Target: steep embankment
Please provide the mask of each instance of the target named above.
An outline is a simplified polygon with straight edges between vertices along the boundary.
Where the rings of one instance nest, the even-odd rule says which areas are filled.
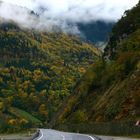
[[[82,42],[74,36],[70,36],[62,33],[42,33],[34,31],[29,31],[21,29],[14,23],[1,23],[0,26],[0,119],[0,131],[13,130],[21,129],[31,127],[42,124],[42,122],[48,122],[66,97],[71,94],[71,90],[73,89],[73,86],[76,82],[86,70],[89,66],[92,63],[99,57],[100,51],[94,47],[88,44]]]
[[[126,11],[124,15],[120,21],[114,26],[109,42],[105,50],[104,56],[104,60],[97,61],[95,64],[92,65],[86,73],[76,85],[73,93],[70,97],[64,104],[61,109],[56,116],[57,116],[56,123],[53,119],[53,124],[72,123],[80,123],[107,122],[127,121],[140,119],[140,58],[140,19],[139,21],[140,13],[140,3],[130,11]]]

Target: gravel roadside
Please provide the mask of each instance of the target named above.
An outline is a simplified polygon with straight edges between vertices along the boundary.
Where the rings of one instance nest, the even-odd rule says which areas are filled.
[[[31,134],[15,134],[1,135],[0,133],[0,140],[31,140],[32,138],[35,134],[29,135]]]

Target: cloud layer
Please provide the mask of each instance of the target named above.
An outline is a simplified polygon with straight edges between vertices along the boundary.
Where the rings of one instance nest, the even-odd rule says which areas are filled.
[[[11,0],[3,0],[5,3],[0,6],[0,17],[2,17],[6,19],[7,20],[13,20],[17,22],[21,25],[25,27],[40,29],[55,30],[57,26],[61,29],[67,32],[74,32],[72,31],[78,32],[78,28],[74,25],[79,22],[90,22],[100,20],[111,21],[115,21],[119,19],[123,14],[126,9],[129,9],[138,3],[138,0],[107,0]],[[25,9],[28,8],[40,14],[40,16],[38,17],[34,15],[31,15],[29,10]],[[12,3],[10,4],[18,5],[16,6],[15,6],[6,3]],[[18,6],[27,7],[25,8],[18,7]],[[72,28],[69,27],[72,26]]]

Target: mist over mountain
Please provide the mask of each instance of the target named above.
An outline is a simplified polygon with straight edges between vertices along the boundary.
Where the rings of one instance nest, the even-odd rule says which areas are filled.
[[[81,33],[83,36],[81,38],[90,43],[96,44],[100,46],[99,44],[101,44],[107,42],[112,28],[115,23],[116,22],[109,22],[101,21],[102,20],[98,21],[89,23],[84,24],[86,23],[80,23],[78,24],[78,28]]]
[[[31,29],[39,31],[54,32],[64,32],[69,34],[73,34],[78,36],[83,40],[87,42],[93,43],[95,44],[101,42],[106,42],[109,34],[115,22],[116,21],[111,21],[97,20],[91,21],[89,20],[88,22],[82,21],[79,20],[76,24],[76,22],[72,20],[71,21],[67,21],[64,19],[60,19],[62,20],[57,19],[47,18],[44,14],[48,11],[47,9],[43,7],[39,7],[36,11],[31,10],[27,8],[4,2],[1,2],[0,5],[0,16],[1,22],[7,22],[11,21],[17,23],[20,27],[28,29]],[[10,11],[8,13],[8,15],[6,11]]]
[[[56,0],[23,0],[2,0],[2,1],[20,6],[25,7],[32,10],[37,11],[41,8],[40,7],[44,9],[42,14],[48,18],[62,20],[60,19],[76,22],[83,21],[87,22],[95,20],[118,20],[121,16],[125,10],[129,9],[135,5],[138,1],[139,0],[129,0],[131,1],[123,0],[124,1],[118,0],[119,1],[105,0],[107,1],[101,0],[96,1],[90,0],[60,0],[62,1]]]

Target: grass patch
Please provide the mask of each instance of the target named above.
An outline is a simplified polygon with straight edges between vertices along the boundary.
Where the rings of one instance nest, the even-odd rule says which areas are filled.
[[[42,124],[42,122],[38,119],[26,112],[22,110],[17,108],[11,107],[9,110],[10,113],[15,116],[19,118],[23,118],[34,124]]]
[[[140,138],[140,134],[138,135],[132,135],[129,137],[134,138]]]

